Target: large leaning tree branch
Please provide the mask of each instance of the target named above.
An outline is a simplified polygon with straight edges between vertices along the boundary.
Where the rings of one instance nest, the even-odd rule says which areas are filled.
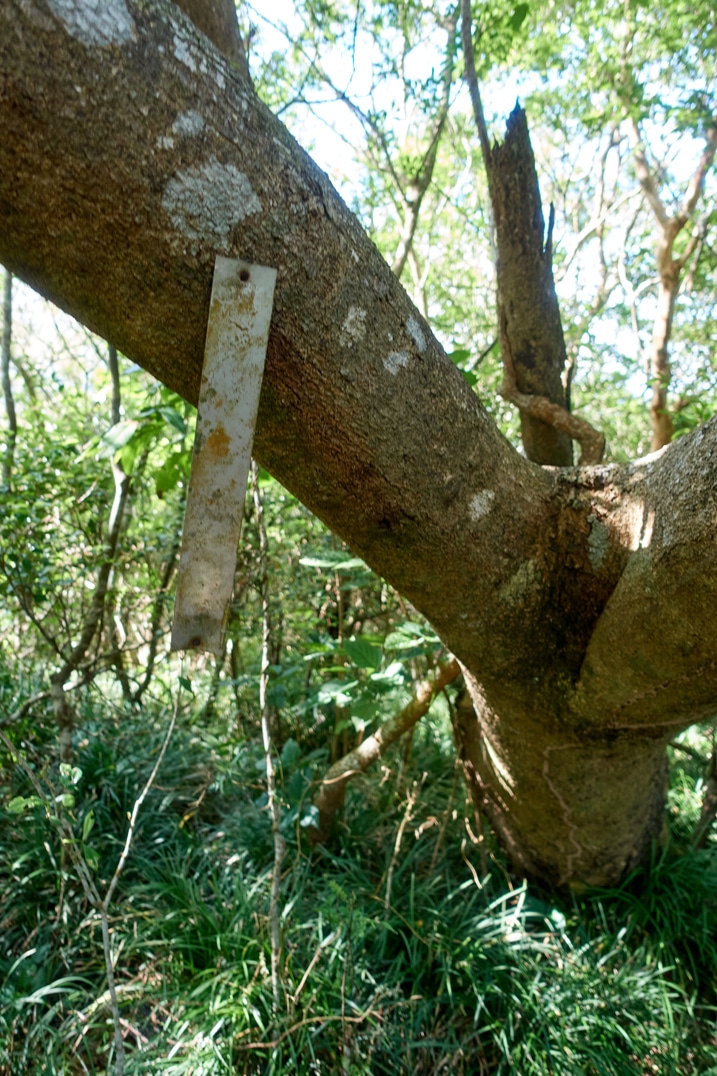
[[[507,554],[503,515],[513,520],[516,553],[554,511],[551,501],[552,478],[520,457],[499,433],[355,219],[319,170],[241,79],[169,0],[148,4],[116,0],[94,19],[91,6],[55,0],[46,8],[2,0],[0,24],[5,44],[0,111],[5,136],[0,145],[0,259],[191,402],[197,399],[214,260],[217,252],[275,266],[279,272],[255,444],[256,458],[373,566],[439,620],[475,615],[476,584],[486,600],[510,563],[485,577],[484,561]],[[447,551],[464,559],[454,571],[446,570]]]
[[[0,261],[189,400],[197,400],[214,260],[218,253],[272,266],[279,271],[254,449],[257,460],[426,615],[465,671],[480,723],[466,730],[465,746],[495,824],[521,870],[558,880],[614,881],[645,851],[660,819],[664,745],[678,729],[713,712],[717,698],[717,580],[714,527],[717,498],[717,421],[652,458],[627,466],[545,469],[525,459],[506,442],[329,181],[258,99],[247,81],[168,0],[0,0]]]

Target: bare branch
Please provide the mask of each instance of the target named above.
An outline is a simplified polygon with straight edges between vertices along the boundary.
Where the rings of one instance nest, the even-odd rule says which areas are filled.
[[[472,24],[470,0],[461,0],[461,31],[465,71],[465,78],[468,84],[475,120],[479,136],[483,158],[487,168],[490,157],[490,143],[479,88],[475,66],[472,36]]]
[[[713,116],[706,134],[704,149],[697,167],[689,183],[680,211],[676,217],[682,227],[692,215],[702,194],[707,173],[711,167],[717,150],[717,116]]]
[[[400,279],[415,237],[422,202],[431,183],[437,157],[438,148],[448,114],[450,102],[450,93],[453,80],[454,58],[454,42],[458,16],[457,6],[449,17],[446,28],[447,38],[447,53],[443,73],[443,81],[441,102],[429,132],[429,143],[418,170],[409,189],[412,197],[405,196],[407,212],[399,244],[392,262],[392,268]]]
[[[50,698],[50,692],[46,691],[42,691],[35,694],[27,699],[11,713],[1,718],[0,719],[0,728],[12,725],[19,721],[38,703],[46,700]]]
[[[628,130],[632,146],[636,172],[639,183],[660,225],[665,228],[669,225],[670,219],[658,192],[656,183],[645,154],[643,138],[635,120],[629,116],[628,121]]]
[[[100,906],[107,913],[117,885],[129,855],[135,832],[139,811],[155,780],[164,758],[178,717],[180,701],[181,686],[178,686],[176,699],[169,725],[159,753],[152,770],[141,792],[135,801],[129,820],[129,824],[124,845],[112,878]]]
[[[271,975],[274,1012],[278,1011],[281,999],[280,950],[281,946],[279,916],[279,904],[281,873],[281,866],[285,855],[286,847],[280,828],[281,816],[281,805],[276,793],[267,697],[268,679],[270,662],[271,626],[269,615],[267,562],[267,537],[263,513],[263,502],[258,480],[258,468],[256,462],[252,460],[252,475],[253,495],[259,539],[260,571],[260,582],[259,587],[262,606],[262,653],[260,679],[260,700],[261,724],[266,770],[268,807],[270,812],[274,851],[269,913],[271,937]]]

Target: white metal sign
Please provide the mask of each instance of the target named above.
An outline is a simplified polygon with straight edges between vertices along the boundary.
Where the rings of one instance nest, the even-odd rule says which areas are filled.
[[[273,302],[276,270],[220,256],[216,257],[191,472],[185,517],[181,558],[179,566],[171,644],[173,650],[197,649],[221,652],[232,594],[238,544]]]

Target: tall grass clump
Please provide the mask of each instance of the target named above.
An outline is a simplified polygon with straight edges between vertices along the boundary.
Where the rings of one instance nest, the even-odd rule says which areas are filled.
[[[313,850],[305,840],[297,803],[311,786],[296,779],[319,760],[292,748],[279,775],[288,851],[281,883],[281,1005],[275,1010],[270,974],[271,944],[268,915],[273,853],[258,744],[204,729],[200,737],[189,714],[181,722],[141,816],[134,849],[120,882],[110,918],[127,1073],[212,1074],[218,1073],[489,1074],[636,1076],[709,1072],[717,1057],[712,1009],[717,951],[715,924],[716,868],[713,847],[695,853],[671,846],[619,888],[570,899],[537,891],[509,875],[453,768],[448,737],[429,723],[416,731],[409,756],[400,745],[385,760],[385,771],[353,783],[334,843]],[[99,928],[45,809],[39,804],[18,815],[5,810],[0,818],[0,1075],[112,1072],[112,1024]],[[161,740],[166,715],[158,708],[154,715],[125,713],[88,726],[77,753],[78,779],[73,817],[79,833],[90,809],[94,814],[87,855],[100,882],[113,871],[127,818]],[[3,802],[28,791],[21,771],[4,758]],[[27,749],[40,774],[41,743]]]

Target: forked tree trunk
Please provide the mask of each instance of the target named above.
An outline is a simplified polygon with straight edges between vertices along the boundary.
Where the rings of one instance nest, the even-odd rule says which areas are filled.
[[[463,750],[515,865],[554,882],[616,882],[660,830],[665,740],[690,722],[713,714],[717,700],[717,563],[714,528],[717,511],[717,422],[634,466],[544,469],[522,458],[501,436],[365,234],[322,174],[232,68],[169,1],[2,0],[0,95],[0,260],[191,401],[197,398],[214,258],[219,253],[277,267],[278,278],[255,446],[257,459],[426,615],[469,674],[480,720],[465,730]]]
[[[649,729],[630,734],[611,729],[587,733],[577,728],[568,729],[558,718],[559,706],[548,715],[542,710],[540,696],[536,691],[535,707],[505,703],[498,712],[492,709],[480,685],[468,674],[468,684],[479,719],[458,726],[461,756],[476,802],[489,816],[516,870],[526,876],[549,881],[558,886],[583,884],[608,885],[622,877],[643,859],[663,830],[667,774],[666,744],[675,731]]]

